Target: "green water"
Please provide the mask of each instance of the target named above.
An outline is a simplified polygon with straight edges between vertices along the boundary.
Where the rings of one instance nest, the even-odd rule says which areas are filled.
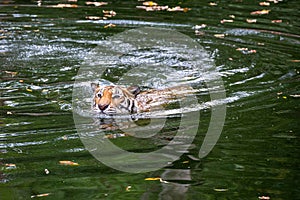
[[[299,190],[299,103],[300,51],[299,4],[297,0],[291,1],[270,2],[270,6],[260,6],[258,1],[216,1],[217,5],[211,6],[209,1],[159,1],[159,5],[179,6],[191,8],[189,12],[171,12],[165,11],[149,12],[135,8],[143,3],[136,1],[114,1],[103,7],[86,6],[84,1],[77,2],[78,8],[55,8],[50,6],[67,2],[45,1],[38,7],[36,1],[0,1],[0,57],[1,65],[0,130],[0,199],[28,199],[32,197],[50,199],[257,199],[265,197],[272,199],[300,199]],[[189,150],[169,166],[154,172],[131,174],[111,169],[94,158],[85,148],[77,134],[73,119],[72,108],[72,90],[75,77],[86,55],[102,41],[115,34],[134,28],[140,28],[145,26],[174,29],[194,39],[208,51],[223,79],[227,98],[223,100],[227,105],[226,121],[220,139],[208,156],[200,160],[195,159],[208,128],[211,112],[210,108],[200,110],[201,119],[198,133]],[[143,140],[132,140],[127,137],[119,137],[114,142],[132,151],[142,152],[158,148],[163,144],[150,144]],[[103,16],[102,9],[115,11],[118,15],[103,21],[86,19],[86,16]],[[116,69],[109,81],[118,80],[122,74],[122,69]],[[251,12],[264,9],[271,10],[268,15],[250,15]],[[166,128],[165,136],[177,128],[176,120]],[[75,166],[60,165],[58,161],[72,161],[80,164]],[[150,177],[161,177],[169,183],[144,180]],[[204,92],[196,95],[205,100],[208,95]],[[195,25],[206,24],[195,33]],[[256,23],[248,23],[245,19],[257,19]],[[103,28],[110,23],[116,27]],[[37,197],[38,194],[49,194],[45,197]],[[224,19],[234,21],[220,23]],[[280,19],[281,23],[271,22]],[[221,38],[216,34],[225,34]],[[182,177],[174,176],[183,173]]]

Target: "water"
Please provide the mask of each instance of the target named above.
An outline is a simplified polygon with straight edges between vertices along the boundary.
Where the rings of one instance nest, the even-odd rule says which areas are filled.
[[[233,199],[258,199],[263,197],[273,199],[299,199],[299,116],[299,46],[300,42],[299,17],[299,6],[297,1],[270,2],[270,6],[260,6],[257,1],[238,2],[240,1],[219,2],[214,6],[206,2],[192,1],[179,3],[172,1],[160,2],[160,5],[179,6],[191,8],[189,12],[171,12],[165,11],[149,12],[135,8],[143,2],[114,2],[102,7],[85,6],[84,2],[78,1],[78,8],[53,8],[59,1],[45,1],[38,7],[37,2],[21,1],[1,1],[0,57],[1,61],[1,132],[0,146],[1,158],[0,191],[1,199],[28,199],[44,193],[48,199]],[[76,131],[72,111],[72,88],[78,71],[88,54],[111,36],[133,28],[140,28],[146,26],[158,28],[170,28],[191,37],[204,47],[222,77],[226,91],[226,98],[221,101],[227,103],[226,121],[220,138],[210,154],[201,160],[197,159],[199,149],[209,126],[211,111],[209,106],[200,108],[200,125],[193,143],[179,159],[163,169],[152,172],[133,174],[124,173],[110,168],[96,160],[85,148]],[[111,141],[129,151],[140,152],[150,152],[164,146],[167,138],[172,138],[179,123],[175,116],[159,137],[151,140],[129,137],[121,137]],[[86,16],[103,17],[102,9],[115,11],[117,15],[106,20],[90,20]],[[112,82],[117,82],[124,73],[124,68],[115,68],[107,79]],[[203,84],[194,94],[205,102],[209,102],[209,96]],[[254,11],[260,11],[264,9],[271,10],[267,15],[250,15]],[[128,61],[141,62],[136,57],[124,56],[123,64]],[[74,161],[80,165],[61,165],[59,161]],[[161,177],[163,181],[155,180],[151,181],[144,178]],[[147,57],[147,51],[136,53],[141,57]],[[162,56],[161,60],[169,64],[170,59]],[[163,87],[163,84],[149,86],[147,81],[144,86]],[[248,23],[250,19],[257,19],[256,23]],[[197,85],[206,79],[201,76]],[[103,28],[110,23],[117,26]]]

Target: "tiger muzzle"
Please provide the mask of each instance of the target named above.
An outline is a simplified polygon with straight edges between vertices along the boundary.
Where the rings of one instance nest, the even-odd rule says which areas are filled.
[[[98,107],[101,111],[103,111],[108,108],[109,104],[99,104]]]

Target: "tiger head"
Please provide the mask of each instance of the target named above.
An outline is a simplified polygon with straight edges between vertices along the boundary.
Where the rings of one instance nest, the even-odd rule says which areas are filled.
[[[92,83],[91,86],[94,93],[93,100],[93,109],[99,112],[107,114],[128,113],[128,114],[135,113],[137,112],[138,108],[138,106],[135,98],[140,92],[140,88],[137,86],[132,86],[127,88],[118,86],[101,86],[98,84]]]

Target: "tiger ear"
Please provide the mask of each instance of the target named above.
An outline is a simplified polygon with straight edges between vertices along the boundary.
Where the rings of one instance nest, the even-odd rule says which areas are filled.
[[[140,93],[140,87],[138,86],[131,86],[127,88],[128,91],[132,93],[135,97]]]
[[[93,83],[91,83],[91,87],[93,92],[95,92],[95,91],[99,86],[99,84]]]

